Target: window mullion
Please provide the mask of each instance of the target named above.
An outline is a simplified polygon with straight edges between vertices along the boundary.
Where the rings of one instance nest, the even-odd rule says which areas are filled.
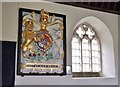
[[[102,67],[103,69],[102,64],[102,58],[101,47],[101,43],[99,41],[99,48],[100,54],[99,52],[100,59],[100,63],[101,73],[102,71]]]
[[[82,38],[81,41],[81,45],[80,43],[81,49],[81,72],[83,72],[83,60],[82,49]]]
[[[91,72],[93,72],[93,68],[92,65],[93,67],[92,63],[93,65],[92,60],[92,41],[90,39],[90,55],[91,59],[90,57],[91,61]]]

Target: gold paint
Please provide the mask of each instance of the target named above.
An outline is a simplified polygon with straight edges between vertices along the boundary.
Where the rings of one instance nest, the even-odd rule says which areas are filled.
[[[21,68],[23,69],[27,67],[26,66],[25,64],[21,64]]]
[[[40,15],[41,19],[40,17],[40,29],[41,27],[40,31],[42,31],[46,30],[46,28],[48,24],[48,20],[49,16],[48,12],[44,11],[44,9],[42,9]]]
[[[43,10],[45,9],[42,9],[40,13],[40,19],[39,23],[37,20],[36,22],[35,16],[35,12],[32,12],[31,16],[30,14],[30,18],[23,17],[23,21],[22,23],[24,27],[25,25],[25,28],[23,32],[22,33],[22,45],[21,43],[22,50],[22,54],[24,58],[29,59],[29,58],[26,54],[27,50],[28,51],[32,54],[34,54],[34,52],[33,47],[31,43],[35,41],[36,41],[42,37],[37,38],[39,37],[36,37],[36,34],[41,31],[44,31],[49,33],[47,29],[48,26],[52,26],[56,24],[58,24],[60,27],[59,28],[55,30],[55,32],[60,31],[64,29],[63,22],[61,19],[55,19],[55,18],[54,14],[53,16],[49,16],[49,13]],[[40,26],[40,30],[34,31],[34,24],[39,24]],[[48,48],[48,47],[50,43],[48,42],[47,41],[48,46],[45,47],[44,45],[44,49]],[[63,39],[63,36],[59,37],[57,38],[59,39]],[[49,23],[48,19],[52,19],[51,20]],[[52,43],[52,40],[51,41]]]
[[[35,71],[35,68],[32,68],[32,71]]]
[[[52,26],[56,24],[59,24],[60,27],[56,30],[55,29],[56,32],[64,29],[63,22],[61,19],[55,19],[55,15],[51,16],[49,16],[49,13],[45,11],[43,10],[45,9],[42,9],[40,15],[41,16],[40,21],[40,29],[41,27],[40,31],[42,31],[46,30],[47,31],[46,27],[48,26]],[[49,22],[48,23],[48,19],[52,19],[54,21]]]
[[[62,59],[64,59],[64,52],[62,52]]]
[[[51,69],[50,67],[50,71],[53,71],[52,67]]]
[[[22,36],[24,40],[24,42],[22,42],[22,49],[23,47],[22,52],[23,57],[28,59],[29,57],[25,54],[28,49],[32,55],[34,53],[33,50],[33,46],[31,44],[35,38],[35,33],[33,31],[33,22],[31,21],[26,21],[25,24],[25,29],[22,33]]]

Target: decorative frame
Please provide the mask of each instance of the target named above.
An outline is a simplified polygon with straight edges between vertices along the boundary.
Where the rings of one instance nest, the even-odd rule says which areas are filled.
[[[22,75],[20,76],[29,75],[58,75],[63,76],[61,75],[66,75],[66,15],[48,12],[44,11],[44,9],[40,10],[42,11],[37,10],[22,8],[20,8],[19,11],[19,22],[18,37],[18,41],[17,60],[17,75]]]

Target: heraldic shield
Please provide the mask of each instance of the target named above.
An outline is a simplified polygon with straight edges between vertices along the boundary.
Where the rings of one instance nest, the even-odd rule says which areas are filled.
[[[61,14],[53,13],[48,12],[43,9],[39,11],[40,10],[34,10],[30,9],[20,8],[19,11],[19,21],[18,40],[18,47],[17,66],[17,75],[57,75],[65,75],[66,73],[66,16]]]

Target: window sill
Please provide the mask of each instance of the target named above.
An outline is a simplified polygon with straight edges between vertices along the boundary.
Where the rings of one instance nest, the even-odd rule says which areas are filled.
[[[74,77],[101,77],[102,76],[101,72],[73,72],[72,75]]]
[[[83,81],[83,79],[87,80],[92,79],[115,79],[115,77],[72,77],[72,79],[82,79]]]
[[[114,76],[108,76],[110,77],[106,76],[103,76],[101,72],[74,72],[71,74],[73,80],[74,79],[114,79],[116,77]]]

